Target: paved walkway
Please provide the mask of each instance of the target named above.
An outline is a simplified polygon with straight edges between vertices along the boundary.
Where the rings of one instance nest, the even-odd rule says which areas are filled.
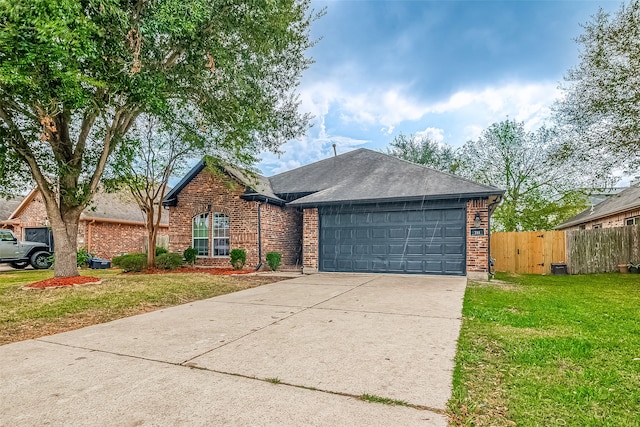
[[[304,425],[421,426],[446,426],[445,407],[451,392],[451,379],[466,279],[458,277],[340,274],[326,273],[300,277],[218,297],[51,336],[0,347],[0,425],[120,425],[124,426],[167,425],[296,426]],[[408,402],[409,407],[363,402],[356,397],[364,394]]]

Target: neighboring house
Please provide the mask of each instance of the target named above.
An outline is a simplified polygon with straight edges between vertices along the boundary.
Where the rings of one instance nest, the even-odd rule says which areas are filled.
[[[108,193],[98,192],[94,197],[90,205],[81,214],[78,231],[78,248],[86,248],[92,255],[110,259],[114,256],[125,253],[145,251],[147,234],[144,218],[138,205],[128,193]],[[0,215],[12,208],[12,212],[8,215],[0,216],[0,227],[11,228],[20,239],[38,241],[49,244],[51,248],[55,249],[49,222],[42,197],[38,190],[34,189],[17,203],[17,199],[12,199],[5,204],[1,199]],[[167,234],[168,224],[168,216],[166,211],[161,226],[160,234]]]
[[[501,198],[501,190],[365,149],[359,149],[270,177],[251,176],[231,168],[224,168],[221,173],[210,173],[202,160],[168,193],[163,202],[169,209],[169,231],[170,251],[182,251],[190,246],[199,250],[198,264],[229,267],[229,249],[240,248],[247,250],[247,265],[256,269],[261,266],[267,252],[274,251],[282,253],[284,267],[302,267],[304,272],[326,271],[447,274],[486,277],[488,272],[488,237],[489,216]]]
[[[611,195],[599,203],[571,218],[556,227],[559,230],[590,229],[606,228],[640,224],[640,184],[632,184],[631,186],[616,194]]]

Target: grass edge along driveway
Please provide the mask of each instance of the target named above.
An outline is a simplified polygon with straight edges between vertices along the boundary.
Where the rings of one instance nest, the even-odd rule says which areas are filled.
[[[102,284],[69,288],[34,290],[22,290],[21,286],[52,277],[53,271],[35,271],[29,270],[0,272],[0,345],[40,337],[147,312],[167,307],[237,291],[281,280],[277,277],[239,275],[217,276],[205,273],[170,274],[119,274],[120,270],[83,270],[80,274],[101,277]]]
[[[491,282],[469,282],[463,304],[463,323],[459,340],[453,384],[453,396],[449,403],[450,425],[505,426],[640,426],[640,297],[640,275],[605,274],[570,276],[499,275]]]

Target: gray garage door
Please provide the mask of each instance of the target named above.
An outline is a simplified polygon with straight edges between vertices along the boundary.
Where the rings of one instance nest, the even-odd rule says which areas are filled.
[[[339,207],[325,208],[320,210],[320,271],[351,272],[423,273],[432,274],[464,275],[466,263],[465,252],[466,212],[464,208],[445,208],[412,210],[405,204],[374,206],[366,210],[361,207]]]

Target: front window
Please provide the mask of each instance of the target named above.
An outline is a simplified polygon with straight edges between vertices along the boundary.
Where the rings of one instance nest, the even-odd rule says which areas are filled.
[[[229,218],[227,215],[220,213],[214,213],[213,220],[213,256],[229,256]]]
[[[637,217],[627,218],[625,221],[625,225],[636,225],[640,224],[640,217],[636,216]]]
[[[193,239],[192,246],[194,248],[198,251],[198,256],[209,256],[209,214],[207,213],[196,216],[193,218],[192,229],[192,235]]]

